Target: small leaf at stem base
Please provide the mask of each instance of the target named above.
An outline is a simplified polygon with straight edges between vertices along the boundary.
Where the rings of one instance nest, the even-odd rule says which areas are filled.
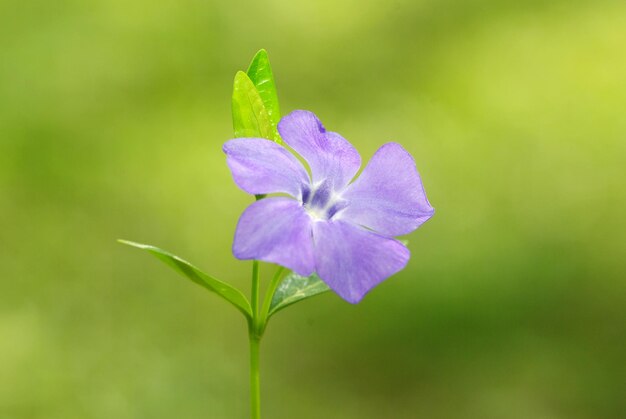
[[[268,318],[277,312],[292,304],[325,292],[330,290],[328,286],[315,274],[307,277],[301,276],[291,271],[283,280],[276,290],[273,296],[268,314]]]

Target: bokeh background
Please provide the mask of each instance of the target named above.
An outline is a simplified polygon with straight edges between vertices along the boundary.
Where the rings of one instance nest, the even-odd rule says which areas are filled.
[[[230,97],[234,72],[245,68],[257,49],[269,50],[284,113],[301,107],[316,112],[328,127],[352,141],[367,161],[382,142],[399,141],[414,155],[437,216],[409,237],[412,259],[407,269],[381,285],[358,306],[351,306],[329,292],[278,314],[271,323],[262,346],[263,409],[265,418],[380,418],[609,419],[626,417],[626,3],[621,0],[516,1],[510,0],[291,1],[114,0],[1,1],[0,6],[0,419],[246,418],[248,414],[248,360],[245,322],[235,310],[142,252],[116,244],[117,237],[155,244],[181,255],[216,276],[249,292],[250,263],[236,261],[229,252],[237,217],[252,199],[233,185],[220,147],[231,135]]]

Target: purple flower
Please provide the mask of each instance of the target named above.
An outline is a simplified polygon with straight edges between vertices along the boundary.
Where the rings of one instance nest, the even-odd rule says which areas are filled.
[[[316,272],[328,286],[348,302],[356,303],[377,284],[404,268],[410,256],[409,249],[393,237],[410,233],[430,218],[434,211],[427,199],[413,157],[397,143],[388,143],[379,148],[361,174],[354,182],[350,182],[360,168],[361,158],[355,148],[339,134],[327,131],[313,112],[295,111],[281,119],[278,130],[284,141],[308,163],[311,175],[292,153],[285,148],[269,140],[257,138],[241,138],[228,141],[223,147],[236,184],[250,194],[280,193],[291,196],[271,196],[251,204],[240,217],[235,234],[233,252],[238,259],[255,259],[282,265],[305,277]]]

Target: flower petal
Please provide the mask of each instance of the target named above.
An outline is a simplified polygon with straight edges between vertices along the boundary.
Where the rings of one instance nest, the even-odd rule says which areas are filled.
[[[278,125],[278,130],[284,141],[305,159],[311,168],[313,183],[317,183],[327,179],[331,181],[333,189],[338,190],[348,184],[360,168],[361,160],[359,153],[349,142],[337,133],[326,131],[319,119],[312,112],[299,110],[283,117]]]
[[[434,215],[434,210],[428,201],[419,175],[412,157],[403,147],[396,143],[389,143],[382,146],[374,155],[357,180],[347,188],[343,196],[350,204],[337,216],[341,219],[364,226],[385,235],[392,236],[406,234],[414,230]]]
[[[236,184],[242,189],[250,194],[287,193],[295,197],[299,196],[301,192],[301,185],[310,183],[305,169],[299,161],[288,150],[272,141],[259,138],[238,138],[226,142],[222,147],[227,156],[227,163],[231,171]]]
[[[388,277],[396,273],[405,267],[409,259],[410,253],[408,249],[397,240],[385,237],[346,222],[340,221],[319,222],[313,223],[313,232],[315,244],[315,260],[317,274],[325,283],[345,300],[351,303],[358,303],[368,291]]]
[[[240,217],[236,230],[233,246],[233,253],[237,259],[254,259],[278,264],[287,267],[300,275],[307,276],[314,272],[313,244],[311,226],[311,220],[300,203],[292,199],[281,197],[272,197],[257,201],[249,206]]]

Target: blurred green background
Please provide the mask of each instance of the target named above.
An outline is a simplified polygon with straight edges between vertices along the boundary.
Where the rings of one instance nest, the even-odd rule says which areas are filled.
[[[251,198],[234,187],[220,145],[231,137],[230,98],[233,77],[262,46],[270,52],[283,112],[303,108],[316,112],[328,128],[344,135],[368,158],[386,141],[400,141],[415,157],[437,215],[409,238],[412,257],[408,268],[383,284],[355,307],[328,293],[278,314],[270,324],[262,348],[263,411],[266,418],[400,418],[589,419],[626,417],[626,2],[619,0],[524,1],[463,0],[210,2],[198,0],[84,0],[0,2],[0,419],[246,418],[248,414],[247,339],[244,318],[224,302],[178,276],[145,253],[115,243],[121,237],[167,248],[248,292],[251,263],[236,261],[229,252],[236,221]]]

